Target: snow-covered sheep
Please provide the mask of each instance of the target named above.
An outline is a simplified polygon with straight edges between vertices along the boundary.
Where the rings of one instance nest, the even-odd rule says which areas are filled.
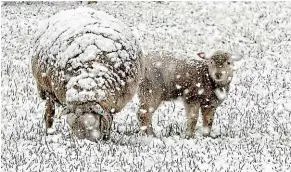
[[[112,114],[121,110],[125,105],[132,98],[136,91],[138,84],[140,68],[140,58],[142,54],[140,47],[130,28],[120,21],[107,13],[84,7],[81,7],[76,9],[63,11],[59,12],[43,22],[39,27],[34,44],[32,62],[32,71],[35,78],[38,91],[41,98],[46,100],[45,115],[46,132],[52,127],[55,110],[55,103],[60,104],[64,107],[63,113],[67,115],[67,122],[79,138],[95,139],[102,138],[109,138]]]
[[[199,114],[200,107],[201,109],[203,117],[203,135],[205,136],[209,135],[212,126],[214,111],[223,101],[229,91],[229,85],[233,76],[233,60],[240,60],[241,56],[221,51],[217,51],[207,57],[206,58],[203,52],[198,54],[199,57],[186,57],[180,54],[167,52],[149,52],[142,61],[142,79],[139,85],[138,95],[140,100],[140,108],[138,113],[141,129],[149,135],[154,134],[151,121],[152,115],[162,101],[167,101],[182,97],[185,106],[187,117],[187,126],[186,137],[193,137],[195,128]]]

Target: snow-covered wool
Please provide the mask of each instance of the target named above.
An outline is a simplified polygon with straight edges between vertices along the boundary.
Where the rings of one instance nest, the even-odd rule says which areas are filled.
[[[81,123],[75,109],[84,110],[78,114],[91,113],[96,114],[100,108],[103,112],[102,117],[106,122],[111,121],[111,117],[107,118],[110,113],[120,111],[133,96],[137,87],[140,64],[140,58],[142,54],[138,41],[131,32],[130,28],[120,21],[112,16],[104,12],[85,7],[81,7],[77,9],[62,11],[52,16],[40,24],[33,48],[34,52],[32,60],[32,66],[33,74],[36,80],[38,90],[42,98],[47,100],[45,118],[46,116],[46,128],[52,127],[54,108],[54,103],[57,102],[65,106],[66,112],[76,114],[74,115],[67,115],[73,118],[68,120],[70,125],[77,123],[82,126],[86,126],[84,122]],[[95,130],[102,124],[96,123],[93,130],[95,134],[99,136]],[[99,118],[98,114],[93,116]],[[107,127],[111,128],[109,122]],[[86,109],[90,107],[91,110]]]
[[[213,119],[213,115],[215,110],[223,101],[226,97],[229,91],[229,85],[233,76],[233,61],[241,60],[242,56],[238,55],[233,55],[230,53],[222,51],[216,51],[205,56],[205,53],[197,53],[198,57],[188,57],[184,54],[180,54],[171,52],[151,52],[145,56],[142,61],[142,80],[139,86],[138,94],[140,101],[140,107],[138,114],[141,126],[149,135],[154,134],[153,131],[151,121],[152,115],[162,101],[172,100],[181,97],[185,105],[188,120],[187,121],[187,131],[186,136],[191,137],[193,136],[199,113],[200,108],[203,115],[204,136],[208,136],[211,130]]]

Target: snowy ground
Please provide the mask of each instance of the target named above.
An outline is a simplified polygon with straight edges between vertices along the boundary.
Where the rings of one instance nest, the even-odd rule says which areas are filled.
[[[44,109],[44,102],[37,96],[35,84],[31,73],[30,58],[30,46],[37,21],[44,19],[61,10],[75,8],[80,5],[76,3],[68,4],[63,3],[7,4],[1,7],[1,46],[2,50],[1,65],[1,109],[1,171],[193,171],[291,171],[291,20],[291,3],[287,2],[283,3],[241,2],[232,3],[224,2],[171,2],[167,3],[145,2],[99,2],[88,6],[108,12],[132,27],[139,36],[144,50],[157,49],[170,49],[183,51],[190,54],[197,51],[208,51],[214,49],[224,49],[243,54],[244,58],[233,80],[229,97],[217,111],[214,123],[213,133],[222,135],[215,139],[201,137],[201,121],[198,122],[196,138],[189,140],[184,139],[185,125],[186,120],[183,107],[177,102],[168,102],[163,104],[154,115],[154,127],[158,138],[148,138],[135,133],[138,129],[136,114],[138,101],[135,97],[122,112],[116,115],[112,141],[95,143],[83,140],[76,140],[71,137],[64,117],[55,120],[56,135],[44,136],[42,116]]]

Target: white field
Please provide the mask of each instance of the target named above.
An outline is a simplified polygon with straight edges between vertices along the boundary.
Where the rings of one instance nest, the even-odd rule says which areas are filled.
[[[61,10],[75,8],[80,5],[76,2],[68,4],[64,3],[32,3],[28,4],[18,3],[9,3],[1,6],[1,78],[1,171],[135,171],[269,171],[291,171],[291,2],[238,2],[234,3],[224,2],[170,2],[164,3],[148,2],[100,2],[88,5],[93,8],[107,12],[129,25],[139,37],[144,51],[155,49],[169,49],[175,51],[182,51],[190,54],[199,51],[209,52],[215,49],[222,49],[238,53],[244,56],[235,74],[228,97],[216,113],[212,131],[212,135],[219,135],[215,139],[202,137],[201,119],[198,123],[195,138],[188,140],[184,139],[186,119],[184,108],[178,101],[163,103],[153,116],[154,129],[157,134],[157,138],[150,138],[136,134],[139,128],[136,116],[138,101],[136,97],[125,107],[123,111],[115,116],[111,141],[107,142],[100,141],[96,143],[71,137],[64,116],[55,120],[54,126],[56,130],[54,135],[44,136],[43,124],[44,102],[38,97],[34,80],[32,76],[30,63],[31,55],[30,48],[38,21],[44,19]]]

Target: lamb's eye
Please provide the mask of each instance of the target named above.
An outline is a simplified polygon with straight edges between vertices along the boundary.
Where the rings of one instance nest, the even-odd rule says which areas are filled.
[[[228,65],[232,64],[230,63],[232,62],[227,62]]]

